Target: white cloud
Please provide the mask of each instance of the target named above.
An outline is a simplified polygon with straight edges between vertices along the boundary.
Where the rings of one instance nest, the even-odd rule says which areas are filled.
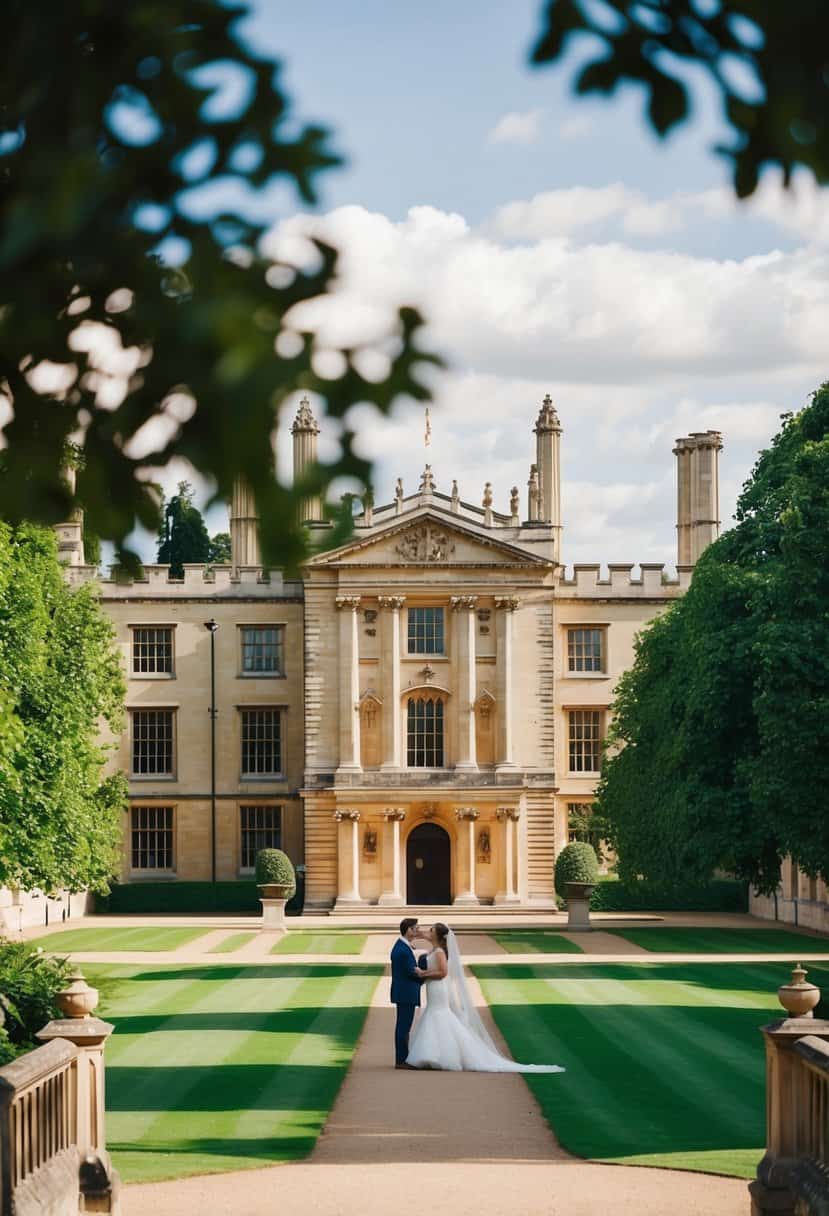
[[[524,112],[510,112],[502,116],[489,132],[487,138],[490,143],[532,144],[538,139],[543,111],[539,108]]]
[[[559,124],[558,131],[561,138],[567,141],[590,137],[595,131],[595,121],[587,114],[577,114],[564,120]]]

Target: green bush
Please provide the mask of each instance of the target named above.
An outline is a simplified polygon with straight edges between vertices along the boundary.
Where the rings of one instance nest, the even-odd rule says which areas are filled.
[[[261,915],[261,905],[253,877],[245,880],[223,881],[218,883],[189,881],[145,882],[114,884],[107,896],[96,896],[95,911],[100,913],[117,914],[191,914],[231,913],[238,915]],[[286,912],[299,914],[302,909],[302,887],[287,906]]]
[[[267,848],[259,851],[256,856],[255,868],[257,885],[270,884],[277,884],[289,889],[291,896],[296,892],[296,879],[293,866],[288,856],[281,849]]]
[[[56,993],[66,987],[71,968],[68,960],[43,954],[39,948],[28,942],[16,943],[0,940],[0,996],[6,1022],[0,1034],[0,1064],[4,1064],[26,1051],[38,1045],[34,1035],[51,1019],[62,1016],[54,1001]]]
[[[590,907],[592,911],[620,912],[631,911],[695,911],[746,912],[748,908],[748,884],[739,881],[722,879],[714,880],[705,886],[691,885],[680,887],[667,887],[646,883],[625,884],[620,881],[601,881],[592,892]]]
[[[587,842],[577,841],[566,846],[557,857],[555,868],[555,890],[560,897],[566,897],[566,882],[588,883],[597,883],[599,879],[598,859],[594,847]]]

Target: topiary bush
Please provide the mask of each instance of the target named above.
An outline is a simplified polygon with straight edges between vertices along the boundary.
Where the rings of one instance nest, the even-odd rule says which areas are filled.
[[[596,884],[599,880],[599,869],[597,856],[594,847],[586,842],[577,841],[567,845],[558,856],[555,867],[555,890],[559,896],[566,899],[566,883],[572,882]]]
[[[54,1002],[55,994],[66,987],[71,969],[68,959],[48,956],[31,943],[0,941],[0,1000],[5,1017],[5,1024],[0,1033],[0,1065],[5,1064],[19,1055],[39,1045],[33,1036],[51,1019],[63,1017]]]
[[[267,848],[259,851],[256,856],[256,863],[255,872],[257,885],[277,884],[289,889],[288,899],[296,892],[296,878],[294,868],[287,854],[278,849]]]

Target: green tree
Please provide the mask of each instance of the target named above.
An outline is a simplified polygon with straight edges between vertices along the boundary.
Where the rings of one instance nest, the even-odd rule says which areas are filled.
[[[829,5],[819,0],[691,0],[548,0],[531,60],[538,65],[564,60],[578,35],[590,34],[589,58],[580,57],[572,86],[577,94],[611,94],[622,84],[639,84],[647,99],[647,118],[652,129],[661,137],[691,116],[690,69],[703,73],[716,91],[733,138],[728,146],[715,149],[732,163],[735,191],[742,198],[755,191],[760,171],[767,164],[781,167],[787,185],[793,170],[800,164],[811,170],[820,184],[829,181],[829,77],[826,48],[829,43]]]
[[[193,492],[191,484],[183,480],[178,486],[178,493],[163,505],[163,522],[158,538],[157,562],[170,565],[171,577],[182,578],[184,574],[183,563],[208,563],[211,543],[202,514],[193,503]]]
[[[112,626],[101,610],[92,585],[69,588],[58,560],[54,534],[25,524],[14,529],[0,523],[0,885],[45,889],[105,890],[120,858],[121,814],[127,800],[124,774],[104,775],[107,747],[101,743],[99,730],[102,719],[115,734],[122,728],[125,687]]]
[[[360,349],[340,352],[340,372],[323,376],[316,371],[321,342],[291,324],[292,307],[327,292],[338,268],[335,250],[317,243],[310,263],[272,265],[259,251],[264,226],[249,218],[256,193],[282,180],[306,203],[314,203],[317,174],[339,163],[322,128],[298,123],[279,80],[279,62],[248,47],[235,33],[246,6],[217,0],[133,0],[124,4],[92,0],[56,5],[49,0],[9,0],[3,12],[7,54],[0,85],[0,389],[13,403],[0,477],[0,518],[53,524],[82,505],[90,531],[116,544],[116,563],[135,567],[124,541],[137,523],[155,532],[161,524],[158,500],[147,481],[146,470],[180,456],[215,482],[217,499],[229,500],[235,477],[243,473],[257,498],[265,562],[292,565],[305,554],[305,534],[296,521],[296,501],[343,474],[367,481],[370,465],[354,451],[347,427],[336,459],[311,471],[302,486],[286,486],[277,479],[271,439],[280,405],[299,388],[320,394],[328,414],[341,418],[355,402],[369,401],[385,412],[401,394],[428,399],[418,373],[428,359],[413,344],[420,318],[410,309],[388,318],[387,373],[377,381],[360,375]],[[74,499],[61,475],[66,439],[82,433],[84,460]],[[224,187],[218,213],[204,201]]]
[[[825,792],[829,783],[829,395],[826,383],[799,414],[784,416],[782,429],[758,461],[739,499],[735,527],[704,551],[687,594],[639,635],[634,664],[617,686],[610,746],[596,801],[609,824],[609,838],[619,855],[619,876],[672,882],[706,880],[718,866],[752,882],[759,890],[770,891],[778,884],[782,857],[788,854],[810,875],[829,876],[829,824]]]
[[[209,540],[208,559],[209,563],[213,565],[225,565],[231,563],[231,538],[229,532],[220,532],[213,535]]]

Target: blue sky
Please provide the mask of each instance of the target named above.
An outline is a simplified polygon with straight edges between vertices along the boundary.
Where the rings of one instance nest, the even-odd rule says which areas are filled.
[[[777,428],[779,413],[801,406],[826,373],[824,357],[829,275],[829,213],[823,193],[802,180],[794,201],[770,177],[749,207],[734,202],[726,162],[710,150],[724,135],[712,94],[697,80],[694,121],[666,141],[658,141],[642,121],[642,94],[632,88],[610,101],[577,100],[568,93],[569,68],[530,69],[527,59],[541,13],[536,1],[391,4],[371,0],[339,5],[318,0],[288,6],[261,0],[239,28],[246,41],[280,56],[297,118],[326,125],[348,164],[319,178],[320,203],[312,213],[283,188],[268,191],[256,209],[274,225],[268,249],[297,256],[309,233],[331,239],[343,252],[343,290],[328,307],[308,308],[295,323],[320,325],[322,345],[354,340],[378,344],[395,306],[414,302],[432,322],[428,339],[446,355],[450,369],[436,381],[431,458],[440,489],[458,477],[464,496],[475,502],[488,479],[503,509],[512,483],[525,492],[534,418],[545,391],[552,392],[564,426],[565,560],[572,561],[672,561],[674,552],[673,439],[690,430],[721,429],[725,438],[722,466],[724,524],[758,450]],[[351,421],[363,427],[365,451],[377,459],[377,498],[384,501],[399,474],[412,489],[424,462],[421,410],[402,404],[389,421],[358,408]],[[286,418],[281,419],[280,470],[288,476]],[[336,428],[322,420],[325,451],[336,445]],[[221,507],[208,520],[214,529],[225,525]],[[171,487],[183,470],[170,469],[163,480]]]

